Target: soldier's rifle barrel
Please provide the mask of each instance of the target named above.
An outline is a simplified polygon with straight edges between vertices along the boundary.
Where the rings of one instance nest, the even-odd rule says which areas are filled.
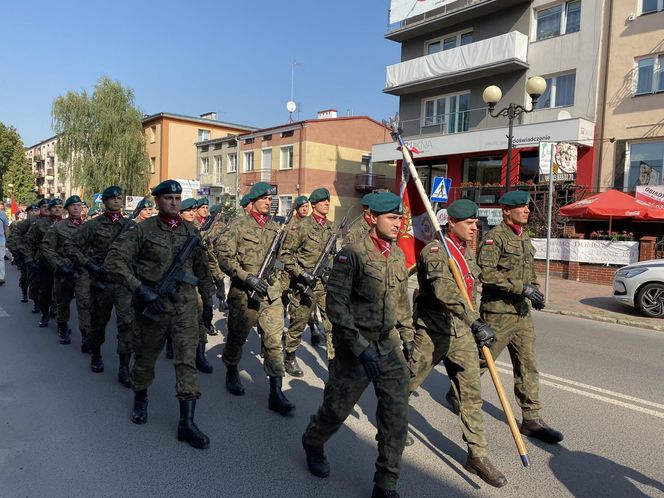
[[[329,262],[327,261],[332,250],[336,248],[336,242],[342,235],[348,222],[348,214],[342,220],[338,228],[328,239],[324,248],[314,266],[312,271],[312,275],[316,280],[323,276],[324,270]],[[313,296],[313,287],[315,287],[315,280],[314,283],[310,285],[306,285],[304,291],[308,296]]]
[[[402,138],[397,116],[388,123],[384,122],[391,130],[393,140],[399,144],[404,159],[414,183],[436,232],[437,237],[444,247],[448,258],[448,264],[461,293],[470,308],[474,310],[473,302],[468,293],[455,261],[450,251],[437,218],[433,210],[428,197],[420,180],[409,150]],[[526,467],[530,465],[529,457],[522,438],[517,426],[510,404],[499,376],[496,369],[494,360],[490,350],[487,346],[483,346],[481,351],[486,363],[497,392],[522,463]]]

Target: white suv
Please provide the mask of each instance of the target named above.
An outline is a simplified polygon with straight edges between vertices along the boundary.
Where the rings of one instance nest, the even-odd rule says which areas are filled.
[[[613,298],[620,302],[638,308],[645,316],[664,318],[664,259],[657,259],[635,263],[619,269],[614,276],[613,287],[614,291]]]

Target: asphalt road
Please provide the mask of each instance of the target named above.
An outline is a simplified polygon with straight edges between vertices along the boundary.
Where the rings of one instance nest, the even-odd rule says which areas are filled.
[[[241,366],[247,396],[234,398],[223,388],[224,370],[220,357],[224,336],[210,338],[208,355],[215,367],[213,375],[201,375],[203,396],[197,407],[197,423],[211,438],[210,450],[197,450],[175,440],[178,408],[174,393],[174,370],[165,356],[158,361],[156,381],[150,391],[149,424],[140,427],[129,422],[132,394],[116,382],[114,321],[104,349],[106,373],[94,374],[88,370],[89,357],[80,353],[77,334],[71,346],[59,346],[54,322],[46,330],[36,327],[38,316],[30,313],[30,304],[20,304],[14,268],[8,268],[8,283],[0,289],[0,498],[21,497],[173,496],[370,497],[375,455],[374,394],[368,390],[343,428],[325,447],[333,472],[325,481],[308,474],[299,437],[321,401],[326,372],[323,349],[312,349],[305,332],[305,344],[298,354],[306,376],[302,379],[287,379],[285,393],[297,406],[296,416],[286,419],[267,410],[268,385],[258,355],[258,336],[251,334]],[[591,497],[664,496],[664,400],[662,354],[664,350],[664,334],[540,312],[535,316],[545,420],[565,434],[565,440],[558,447],[526,440],[532,466],[522,468],[489,378],[484,379],[485,409],[492,461],[506,474],[510,484],[497,491],[464,471],[465,449],[456,417],[445,407],[444,395],[449,385],[443,369],[436,369],[411,401],[410,421],[416,444],[405,450],[399,489],[403,497],[465,496],[538,497],[586,496]],[[508,391],[512,391],[509,357],[505,353],[497,362]],[[223,327],[222,314],[217,314],[218,326]]]

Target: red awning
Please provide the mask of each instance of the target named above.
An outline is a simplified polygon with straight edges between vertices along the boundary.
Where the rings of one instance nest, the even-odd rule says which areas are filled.
[[[559,210],[559,215],[564,217],[575,218],[607,219],[612,218],[620,219],[627,218],[638,220],[664,220],[664,209],[659,209],[637,200],[632,196],[616,190],[610,190],[568,205]]]

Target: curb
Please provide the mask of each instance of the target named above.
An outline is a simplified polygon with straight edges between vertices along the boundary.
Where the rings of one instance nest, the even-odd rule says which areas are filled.
[[[655,325],[648,323],[644,323],[637,320],[611,317],[590,313],[566,310],[562,310],[553,308],[545,308],[542,312],[574,317],[596,321],[640,328],[664,332],[664,325]]]

